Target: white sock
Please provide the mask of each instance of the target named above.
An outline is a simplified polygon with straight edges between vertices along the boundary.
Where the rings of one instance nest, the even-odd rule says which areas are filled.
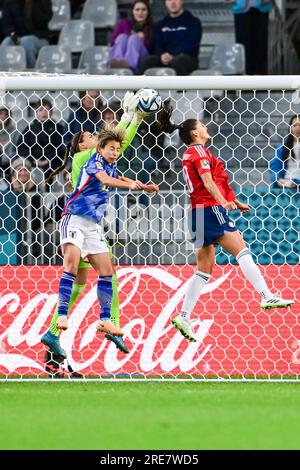
[[[259,268],[254,262],[250,252],[247,248],[246,248],[239,252],[236,258],[245,277],[252,285],[259,294],[265,299],[269,299],[274,297],[268,288]]]
[[[189,320],[192,312],[205,285],[210,279],[211,275],[204,273],[198,270],[191,278],[189,282],[189,286],[186,293],[183,303],[182,310],[180,316]]]

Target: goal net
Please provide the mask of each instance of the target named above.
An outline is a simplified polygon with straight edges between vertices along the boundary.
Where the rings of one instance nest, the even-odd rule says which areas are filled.
[[[109,210],[103,228],[112,247],[119,283],[120,319],[129,353],[123,354],[96,329],[99,312],[96,288],[97,277],[91,268],[87,285],[70,312],[68,330],[61,334],[60,341],[69,358],[58,367],[66,379],[72,378],[70,369],[80,373],[85,380],[298,380],[300,356],[299,295],[300,205],[299,186],[290,187],[289,168],[300,173],[299,145],[294,158],[289,152],[284,163],[285,174],[276,173],[274,159],[279,146],[287,144],[291,117],[300,113],[299,94],[300,77],[285,76],[253,77],[188,77],[74,76],[31,74],[1,74],[0,79],[1,166],[0,195],[1,224],[0,229],[0,315],[0,380],[49,380],[45,368],[45,347],[39,340],[48,328],[56,305],[59,279],[63,271],[57,226],[61,211],[71,190],[67,171],[62,172],[48,188],[43,183],[45,175],[62,161],[66,144],[77,130],[97,131],[103,122],[118,121],[122,114],[121,103],[126,91],[147,87],[159,90],[163,99],[170,98],[174,109],[172,118],[177,124],[190,117],[197,117],[206,124],[212,137],[209,146],[214,155],[223,160],[235,193],[252,208],[246,216],[235,211],[230,214],[247,243],[271,290],[296,301],[291,309],[261,310],[259,296],[245,279],[234,259],[218,247],[215,269],[192,314],[198,341],[190,344],[171,324],[171,319],[179,312],[190,276],[196,271],[193,247],[187,240],[186,219],[189,199],[183,178],[181,160],[185,148],[177,133],[166,135],[159,131],[155,114],[144,120],[131,144],[118,161],[119,174],[158,184],[161,190],[156,196],[118,190],[111,194]],[[279,178],[286,186],[280,187]]]

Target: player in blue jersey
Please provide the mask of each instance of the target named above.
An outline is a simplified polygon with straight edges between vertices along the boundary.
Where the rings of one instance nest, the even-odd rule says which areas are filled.
[[[82,131],[74,135],[73,139],[67,147],[63,165],[55,170],[50,176],[48,180],[52,181],[53,177],[61,172],[67,165],[69,160],[69,156],[72,155],[72,170],[71,175],[73,190],[75,189],[79,178],[81,169],[92,155],[96,152],[97,141],[97,137],[87,132]],[[137,132],[141,122],[149,113],[142,112],[136,108],[139,98],[132,92],[127,91],[122,104],[124,111],[121,120],[116,127],[126,130],[125,139],[121,148],[121,154],[129,146]],[[57,328],[56,324],[58,317],[58,305],[57,303],[48,331],[41,337],[41,342],[49,347],[49,352],[58,355],[60,359],[67,357],[66,352],[61,348],[59,338],[61,330]],[[74,282],[71,297],[69,304],[69,314],[78,297],[83,291],[87,281],[88,272],[91,264],[84,262],[81,258],[76,278]],[[119,315],[119,299],[117,275],[113,267],[114,273],[112,279],[113,292],[111,310],[111,320],[116,326],[120,326]],[[114,342],[117,348],[124,353],[130,353],[122,337],[113,335],[107,333],[104,338]],[[48,367],[49,357],[51,362],[52,357],[46,349],[46,368]],[[110,255],[112,261],[112,253],[109,243],[106,240]]]
[[[103,238],[99,224],[106,212],[109,198],[109,193],[112,188],[119,188],[145,191],[150,193],[159,191],[158,186],[153,184],[144,184],[139,181],[123,177],[118,177],[116,163],[126,131],[108,125],[99,133],[97,150],[82,168],[79,177],[75,190],[67,201],[60,224],[60,230],[61,242],[64,260],[64,269],[59,286],[57,328],[64,330],[68,328],[67,316],[73,283],[77,274],[80,257],[89,261],[98,274],[97,293],[100,306],[100,320],[97,325],[97,330],[121,337],[124,332],[110,321],[112,293],[112,278],[113,270],[108,248]]]

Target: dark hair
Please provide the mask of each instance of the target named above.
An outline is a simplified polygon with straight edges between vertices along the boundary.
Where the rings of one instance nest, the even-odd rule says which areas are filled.
[[[38,109],[40,107],[44,107],[49,109],[50,111],[52,108],[52,103],[47,99],[42,98],[32,104],[33,109]]]
[[[154,27],[154,23],[153,20],[149,3],[147,0],[134,0],[132,4],[131,5],[131,16],[130,14],[132,24],[132,28],[134,32],[140,32],[140,31],[144,32],[147,36],[151,36],[153,32]],[[144,23],[142,24],[138,23],[134,18],[133,14],[133,10],[135,6],[137,3],[142,3],[147,7],[148,13],[148,14]]]
[[[53,180],[53,178],[64,170],[68,164],[69,156],[73,157],[75,153],[79,152],[79,148],[78,147],[81,142],[82,142],[84,134],[84,131],[80,131],[75,134],[74,135],[72,139],[66,146],[64,157],[64,159],[62,165],[55,169],[44,182],[46,184],[51,184]]]
[[[82,90],[80,91],[79,92],[79,98],[81,101],[87,96],[89,96],[89,92],[92,91],[98,91],[96,90],[85,90],[87,91]],[[103,101],[101,97],[100,92],[99,92],[97,97],[92,99],[96,100],[94,101],[98,100],[98,106],[94,109],[99,110],[103,107]]]
[[[98,113],[99,117],[99,119],[101,118],[100,113],[101,108],[102,110],[103,105],[103,101],[101,97],[100,92],[98,92],[98,96],[95,98],[91,98],[95,101],[95,105],[93,109],[92,107],[92,111],[95,113]],[[98,91],[96,90],[85,90],[87,91],[81,90],[79,93],[79,98],[81,102],[86,96],[89,96],[89,92],[92,91]]]
[[[289,157],[289,156],[295,157],[293,149],[294,145],[294,137],[292,133],[290,131],[289,134],[285,140],[283,146],[284,144],[283,153],[283,161],[287,160]],[[298,114],[291,116],[289,123],[289,129],[291,126],[293,121],[296,119],[300,121],[300,115],[296,115]]]
[[[162,132],[171,133],[178,129],[179,131],[179,135],[182,141],[187,145],[188,145],[192,142],[191,131],[195,129],[197,124],[197,119],[188,119],[178,125],[172,123],[170,119],[173,111],[173,108],[170,103],[170,100],[166,100],[161,111],[158,116],[159,127]]]

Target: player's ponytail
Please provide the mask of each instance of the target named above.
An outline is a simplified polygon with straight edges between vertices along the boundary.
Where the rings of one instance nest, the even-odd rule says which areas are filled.
[[[188,119],[182,123],[178,125],[172,123],[170,119],[173,111],[173,107],[170,103],[170,100],[165,101],[162,109],[158,116],[158,120],[161,132],[171,133],[178,129],[179,131],[179,135],[182,141],[188,146],[192,141],[191,131],[195,129],[197,125],[197,119]]]
[[[171,134],[172,133],[176,130],[179,129],[179,126],[171,122],[171,116],[173,112],[173,108],[171,104],[170,103],[170,99],[164,101],[163,107],[158,116],[158,120],[159,126],[161,131],[164,132]]]
[[[69,160],[69,156],[73,156],[75,153],[79,151],[78,146],[81,140],[83,133],[82,131],[76,133],[73,137],[72,141],[69,142],[66,146],[64,157],[62,165],[61,165],[53,171],[52,172],[47,179],[44,180],[44,184],[51,184],[53,180],[54,177],[60,173],[65,169],[67,165]]]

